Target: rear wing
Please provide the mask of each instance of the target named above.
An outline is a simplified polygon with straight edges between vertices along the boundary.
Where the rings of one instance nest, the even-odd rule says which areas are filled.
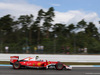
[[[20,56],[10,56],[10,63],[12,63],[12,64],[17,61],[18,61],[19,57]]]

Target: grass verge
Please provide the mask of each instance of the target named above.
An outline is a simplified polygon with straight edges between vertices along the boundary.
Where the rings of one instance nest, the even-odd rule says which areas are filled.
[[[0,64],[10,64],[10,62],[8,61],[0,61]]]

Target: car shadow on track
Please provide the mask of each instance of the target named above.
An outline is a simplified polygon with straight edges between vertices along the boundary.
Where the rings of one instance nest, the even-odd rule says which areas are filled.
[[[13,70],[52,70],[50,71],[54,70],[58,70],[56,69],[51,69],[39,68],[26,68],[14,69],[11,67],[9,68]],[[70,71],[72,70],[63,69],[63,72],[65,70],[66,71]],[[61,71],[60,69],[59,71]]]

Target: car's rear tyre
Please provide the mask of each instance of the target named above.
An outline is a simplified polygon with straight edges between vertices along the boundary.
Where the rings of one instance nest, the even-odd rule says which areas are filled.
[[[56,69],[58,70],[62,70],[64,66],[63,65],[62,63],[58,62],[56,65]]]
[[[19,69],[21,65],[20,64],[19,62],[15,62],[13,65],[14,70],[15,69]]]

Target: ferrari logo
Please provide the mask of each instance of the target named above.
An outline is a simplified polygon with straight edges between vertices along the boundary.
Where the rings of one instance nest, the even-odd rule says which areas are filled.
[[[31,58],[29,58],[29,60],[30,62]]]
[[[50,62],[47,63],[50,64]]]
[[[35,64],[32,65],[35,66]]]

